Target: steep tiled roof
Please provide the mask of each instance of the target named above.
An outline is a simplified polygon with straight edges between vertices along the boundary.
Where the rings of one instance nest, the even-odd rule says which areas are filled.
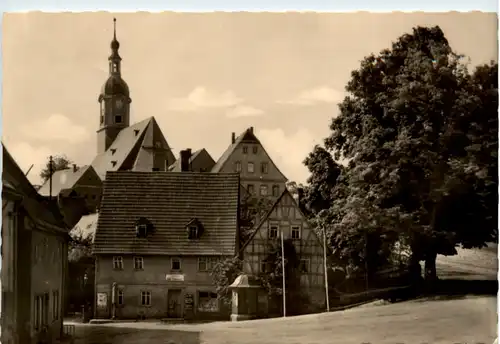
[[[59,211],[56,203],[51,203],[40,195],[29,181],[25,175],[3,144],[2,173],[2,184],[12,189],[22,197],[22,204],[29,216],[35,223],[47,224],[56,227],[62,231],[67,231],[66,225],[64,223],[62,215]]]
[[[260,221],[257,223],[252,232],[252,233],[248,239],[242,247],[241,246],[240,252],[243,252],[245,248],[253,239],[257,233],[264,223],[272,213],[274,210],[280,203],[284,197],[290,197],[292,203],[296,208],[302,215],[305,220],[307,218],[306,217],[303,213],[299,206],[299,205],[295,199],[288,190],[286,187],[282,194],[278,198],[273,205],[269,210],[266,215],[262,217]],[[318,240],[320,240],[318,236]]]
[[[221,171],[227,161],[239,144],[243,142],[255,143],[260,144],[260,142],[257,138],[253,133],[253,128],[248,128],[234,140],[236,141],[230,145],[218,160],[211,170],[211,172],[217,173]]]
[[[240,186],[238,174],[223,174],[184,172],[140,172],[121,171],[107,172],[94,243],[94,254],[118,254],[123,253],[175,255],[233,255],[235,251]],[[142,217],[146,218],[153,226],[154,230],[146,239],[136,237],[135,222]],[[186,230],[187,223],[196,218],[201,222],[204,230],[200,238],[196,240],[189,240]]]
[[[242,143],[251,143],[260,145],[263,152],[268,157],[269,161],[280,175],[284,182],[288,180],[286,177],[276,165],[267,152],[260,141],[255,135],[253,131],[253,127],[250,127],[235,139],[235,143],[231,144],[228,148],[222,155],[216,163],[212,169],[211,172],[217,173],[222,172],[226,164],[239,145]]]
[[[201,155],[205,155],[208,157],[208,161],[211,165],[207,166],[207,171],[211,171],[212,167],[214,166],[215,162],[208,152],[203,148],[203,149],[198,150],[193,153],[190,158],[189,161],[190,164],[195,164],[195,160],[201,156]],[[181,172],[181,160],[177,159],[175,163],[171,165],[170,165],[168,170],[172,172]]]
[[[75,172],[73,168],[57,171],[52,175],[52,196],[57,196],[62,190],[69,189],[73,188],[87,170],[93,167],[89,166],[83,166],[79,168]],[[41,187],[38,191],[41,195],[45,196],[49,196],[50,192],[50,183],[48,179]]]
[[[101,179],[104,180],[107,171],[130,170],[134,170],[151,171],[154,158],[154,155],[150,153],[153,148],[166,150],[168,159],[172,162],[176,160],[169,147],[154,118],[150,117],[120,131],[117,137],[105,153],[97,155],[91,164]],[[160,147],[154,146],[159,143]]]

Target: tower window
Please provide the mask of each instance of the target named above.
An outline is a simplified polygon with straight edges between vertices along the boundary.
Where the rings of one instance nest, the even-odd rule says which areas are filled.
[[[122,119],[123,120],[121,115],[115,115],[115,123],[122,123]]]
[[[118,71],[118,67],[117,63],[113,63],[112,66],[113,73],[114,72],[116,73]]]
[[[100,117],[100,124],[103,124],[104,122],[104,117],[102,114]]]

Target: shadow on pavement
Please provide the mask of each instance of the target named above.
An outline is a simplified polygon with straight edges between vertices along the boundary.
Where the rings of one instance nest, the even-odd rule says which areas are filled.
[[[82,327],[77,331],[75,340],[72,343],[77,344],[149,344],[201,344],[199,332],[160,329],[135,329],[119,327],[109,327],[96,325],[94,326],[86,326]]]

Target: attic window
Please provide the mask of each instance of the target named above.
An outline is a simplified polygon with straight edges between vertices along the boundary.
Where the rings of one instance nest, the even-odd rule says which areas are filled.
[[[136,221],[135,227],[136,231],[136,236],[139,238],[146,238],[151,230],[152,229],[152,225],[151,224],[146,218],[142,217]]]
[[[191,239],[196,239],[198,236],[198,226],[194,225],[190,225],[192,226],[189,226],[188,238]]]
[[[117,163],[117,161],[111,161],[112,166],[115,167]]]
[[[111,148],[110,150],[113,156],[115,154],[116,150],[115,148]]]
[[[134,131],[134,135],[137,136],[139,134],[139,130],[135,129]]]
[[[203,227],[200,221],[196,219],[192,219],[186,226],[187,235],[189,240],[195,240],[200,238],[203,232]]]
[[[136,231],[137,237],[146,237],[147,235],[147,225],[143,224],[141,224],[136,226]]]

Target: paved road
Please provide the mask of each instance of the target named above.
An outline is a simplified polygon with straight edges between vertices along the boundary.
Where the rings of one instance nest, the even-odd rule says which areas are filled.
[[[152,322],[121,323],[101,325],[77,324],[75,333],[77,338],[75,344],[219,344],[306,344],[417,343],[449,344],[454,343],[479,343],[490,344],[495,340],[497,319],[496,309],[497,301],[496,297],[462,297],[446,300],[418,300],[388,305],[362,307],[344,311],[298,317],[282,318],[234,323],[224,322],[188,325],[180,324],[168,325]],[[484,251],[479,252],[465,251],[454,257],[441,257],[438,261],[441,276],[464,279],[496,279],[497,263],[495,246],[490,252]]]
[[[170,329],[157,329],[149,328],[147,323],[135,324],[136,328],[129,328],[122,326],[112,326],[77,324],[75,330],[75,335],[76,339],[74,344],[200,344],[200,337],[197,332],[181,331]]]

